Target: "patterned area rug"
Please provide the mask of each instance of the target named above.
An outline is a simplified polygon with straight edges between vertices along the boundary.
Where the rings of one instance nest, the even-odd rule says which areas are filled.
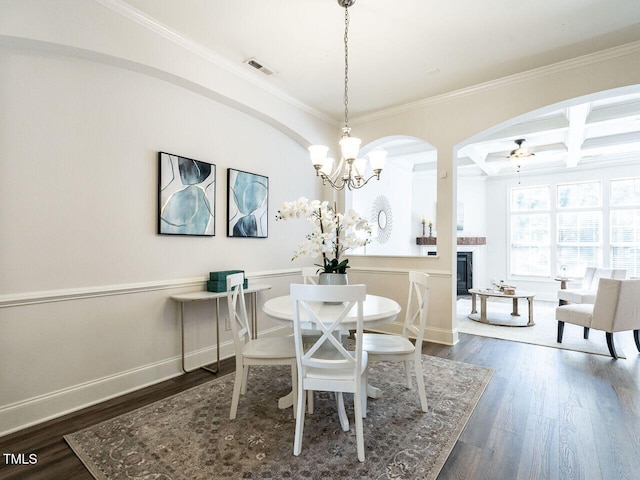
[[[492,369],[423,355],[423,361],[429,408],[428,413],[422,413],[416,387],[408,390],[404,383],[404,369],[400,364],[380,363],[371,367],[369,381],[383,390],[383,398],[368,401],[368,414],[364,422],[366,462],[357,461],[352,395],[344,398],[352,429],[345,433],[340,426],[333,394],[316,391],[314,414],[306,416],[301,456],[293,456],[294,422],[291,409],[277,409],[277,398],[290,391],[290,371],[285,367],[251,367],[246,396],[241,396],[237,420],[228,419],[234,375],[230,374],[137,410],[67,436],[65,440],[97,479],[147,479],[162,480],[299,478],[310,479],[435,479],[445,462],[492,375]]]

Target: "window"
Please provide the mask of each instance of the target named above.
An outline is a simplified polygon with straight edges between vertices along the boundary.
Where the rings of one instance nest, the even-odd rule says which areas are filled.
[[[552,276],[566,268],[566,275],[573,278],[581,278],[586,267],[604,266],[625,269],[627,276],[640,277],[640,177],[602,181],[591,181],[559,184],[555,186],[519,187],[511,189],[510,275]],[[550,196],[555,190],[555,199]]]
[[[517,275],[540,276],[550,276],[550,190],[548,186],[540,187],[513,188],[511,198],[511,270],[511,274]]]
[[[557,261],[556,270],[560,271],[562,267],[566,267],[567,276],[578,277],[582,276],[587,266],[594,266],[602,264],[602,213],[601,190],[600,182],[586,182],[582,183],[562,184],[557,186],[557,206],[558,212],[556,218],[557,246]]]
[[[610,246],[611,264],[613,268],[627,269],[627,276],[640,276],[640,178],[632,178],[632,179],[612,180],[610,186]]]

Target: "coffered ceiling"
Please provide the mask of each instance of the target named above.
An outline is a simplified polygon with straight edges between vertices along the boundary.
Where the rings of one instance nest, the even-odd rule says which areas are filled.
[[[640,41],[640,0],[539,0],[535,2],[520,0],[459,0],[455,2],[428,0],[358,0],[349,10],[351,18],[349,34],[349,109],[352,118],[491,81],[578,57]],[[188,0],[99,0],[104,3],[116,2],[135,13],[216,54],[223,62],[252,72],[257,81],[283,92],[339,124],[343,115],[342,92],[344,78],[344,11],[335,0]],[[493,176],[513,172],[515,167],[505,159],[517,138],[524,138],[535,156],[527,160],[526,168],[553,168],[582,166],[598,160],[604,152],[622,160],[640,148],[640,95],[629,95],[565,108],[504,129],[463,148],[458,155],[462,174]],[[429,149],[400,142],[394,147],[410,156],[417,169],[429,168]],[[252,57],[273,72],[269,77],[243,63]]]

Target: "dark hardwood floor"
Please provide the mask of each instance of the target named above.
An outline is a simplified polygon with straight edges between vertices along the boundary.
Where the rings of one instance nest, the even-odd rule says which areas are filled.
[[[449,359],[491,367],[496,372],[440,474],[439,479],[507,480],[520,479],[640,479],[640,357],[635,351],[626,359],[615,361],[607,357],[461,334],[459,343],[453,347],[424,343],[423,353]],[[64,435],[134,409],[210,380],[213,374],[203,371],[196,371],[28,429],[0,438],[0,454],[37,454],[37,464],[10,467],[3,456],[0,460],[0,479],[93,479],[63,440]],[[234,371],[234,361],[224,360],[219,375]]]

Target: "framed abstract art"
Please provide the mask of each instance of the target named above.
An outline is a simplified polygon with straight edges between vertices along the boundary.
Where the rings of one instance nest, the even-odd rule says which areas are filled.
[[[229,168],[227,172],[228,189],[227,200],[227,237],[235,237],[266,238],[268,234],[268,212],[269,178],[264,176]]]
[[[215,236],[215,216],[216,166],[213,164],[159,151],[159,191],[158,200],[159,204],[158,227],[158,234],[177,235]]]

